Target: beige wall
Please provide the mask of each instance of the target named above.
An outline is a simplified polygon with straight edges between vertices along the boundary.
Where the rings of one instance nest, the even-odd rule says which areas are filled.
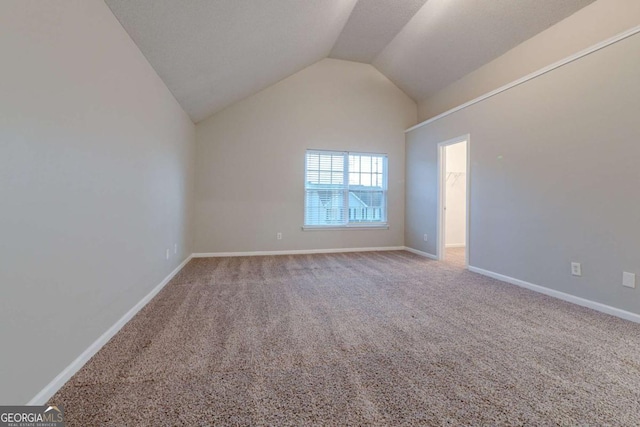
[[[640,33],[497,95],[418,128],[407,134],[406,245],[435,255],[436,241],[423,242],[422,234],[436,235],[437,222],[437,143],[470,133],[470,265],[517,279],[640,314],[640,290],[621,287],[623,271],[640,274],[640,202],[637,189],[640,178],[640,122],[637,117],[640,110]],[[582,278],[570,276],[571,261],[582,262]]]
[[[511,50],[428,98],[418,103],[419,121],[423,121],[518,79],[524,76],[640,24],[640,0],[598,0],[569,17]]]
[[[192,169],[195,140],[194,126],[102,0],[0,1],[0,200],[0,404],[25,404],[172,271],[192,251],[189,219],[193,184]],[[178,252],[165,259],[165,249],[178,245]]]
[[[231,252],[398,246],[404,245],[404,129],[416,121],[416,104],[371,65],[332,59],[325,59],[199,123],[197,127],[197,141],[196,252]],[[303,189],[304,155],[307,148],[388,153],[389,165],[388,214],[390,229],[382,230],[302,231],[303,217]],[[283,233],[283,240],[275,240],[278,232]]]

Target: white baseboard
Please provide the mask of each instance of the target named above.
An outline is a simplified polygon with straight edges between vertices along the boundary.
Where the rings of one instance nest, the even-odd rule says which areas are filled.
[[[612,315],[633,322],[640,323],[640,315],[600,303],[569,294],[514,278],[490,271],[475,267],[469,265],[468,269],[473,272],[477,273],[508,283],[550,296],[604,313]]]
[[[43,405],[76,373],[130,320],[183,268],[191,259],[193,255],[190,255],[141,300],[95,341],[81,354],[36,395],[26,405]]]
[[[459,248],[467,246],[464,244],[466,243],[460,243],[456,244],[446,244],[445,247],[448,248]]]
[[[404,250],[405,246],[392,246],[388,247],[376,247],[354,248],[317,249],[303,250],[262,251],[244,252],[223,252],[201,253],[195,253],[191,256],[195,258],[222,257],[261,256],[282,255],[316,254],[329,253],[367,252],[376,251],[389,251]]]
[[[412,248],[408,247],[404,247],[404,250],[408,251],[415,254],[435,260],[439,259],[436,257],[438,256],[425,252]]]

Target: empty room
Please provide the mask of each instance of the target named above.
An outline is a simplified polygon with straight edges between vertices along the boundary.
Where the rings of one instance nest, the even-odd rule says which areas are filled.
[[[638,425],[640,418],[640,181],[640,0],[0,0],[0,426],[80,426],[481,425]]]

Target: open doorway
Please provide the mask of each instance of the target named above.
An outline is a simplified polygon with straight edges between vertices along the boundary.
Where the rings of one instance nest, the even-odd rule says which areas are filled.
[[[439,169],[439,202],[438,235],[438,259],[455,262],[468,267],[469,227],[469,135],[438,143],[439,159],[438,163]]]

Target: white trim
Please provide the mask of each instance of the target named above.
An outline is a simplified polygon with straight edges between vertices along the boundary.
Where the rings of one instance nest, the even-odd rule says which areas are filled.
[[[466,244],[464,243],[459,243],[457,244],[445,244],[445,248],[459,248],[466,247]]]
[[[226,257],[237,257],[260,256],[285,255],[315,254],[332,253],[368,252],[377,251],[392,251],[405,250],[405,246],[390,246],[388,247],[376,247],[354,248],[343,248],[321,249],[297,250],[265,251],[239,252],[223,252],[201,253],[193,253],[193,258]]]
[[[465,224],[466,228],[465,235],[465,267],[468,267],[470,263],[470,243],[471,231],[470,227],[471,203],[471,192],[472,190],[471,173],[472,164],[471,159],[471,138],[470,134],[467,134],[466,147],[466,152],[467,156],[466,163],[466,212]]]
[[[514,81],[451,109],[415,125],[405,130],[405,133],[407,133],[459,111],[496,95],[540,76],[563,66],[604,48],[630,37],[640,32],[640,26],[636,26],[617,35],[596,44],[588,48],[576,53]]]
[[[465,267],[467,267],[469,262],[470,230],[470,215],[471,207],[470,203],[471,183],[471,159],[470,155],[471,143],[471,138],[469,133],[461,136],[444,141],[437,144],[437,166],[438,170],[437,181],[437,215],[436,224],[437,228],[436,239],[436,251],[438,260],[443,260],[445,257],[445,228],[446,216],[444,211],[446,192],[446,179],[444,175],[446,171],[446,147],[454,144],[466,142],[466,191],[465,242],[465,260]]]
[[[26,404],[28,405],[43,405],[76,373],[131,319],[182,269],[191,259],[193,255],[190,255],[143,298],[113,325],[86,349],[47,385]]]
[[[469,265],[468,269],[473,272],[537,292],[556,298],[601,312],[634,322],[640,323],[640,314],[630,312],[607,305],[593,301],[569,294],[514,278],[490,271],[475,267]]]
[[[303,226],[300,228],[304,231],[334,231],[357,230],[388,230],[389,228],[388,223],[381,224],[377,225],[376,224],[366,223],[368,224],[360,225],[352,224],[341,226]]]
[[[435,260],[438,260],[438,257],[435,255],[425,252],[412,248],[408,247],[404,247],[404,250],[421,256]]]

